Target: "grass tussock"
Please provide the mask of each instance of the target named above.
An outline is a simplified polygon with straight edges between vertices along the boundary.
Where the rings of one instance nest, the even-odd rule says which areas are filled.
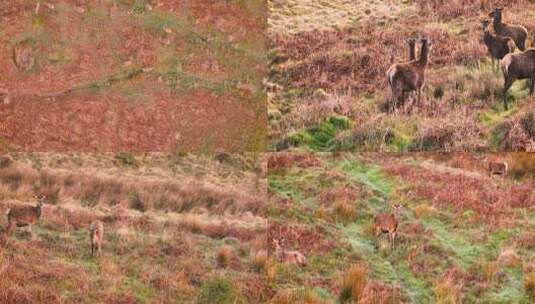
[[[363,295],[364,290],[366,286],[368,279],[368,270],[366,266],[362,264],[355,264],[351,265],[349,269],[343,278],[340,294],[340,302],[343,303],[359,302]]]
[[[234,259],[235,251],[233,247],[229,245],[224,245],[218,250],[216,259],[219,267],[224,267],[222,268],[228,267],[233,260]]]

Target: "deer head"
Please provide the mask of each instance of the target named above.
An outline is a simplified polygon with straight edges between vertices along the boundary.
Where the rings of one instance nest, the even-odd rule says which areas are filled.
[[[397,203],[395,204],[393,204],[392,207],[394,211],[394,214],[396,218],[399,218],[400,212],[402,207],[401,204]]]
[[[38,202],[37,205],[38,207],[42,207],[43,203],[44,204],[46,197],[45,195],[37,195],[39,196],[34,196],[34,197],[37,201]]]
[[[481,22],[481,29],[484,31],[488,29],[488,24],[489,26],[490,22],[488,19],[483,19]]]

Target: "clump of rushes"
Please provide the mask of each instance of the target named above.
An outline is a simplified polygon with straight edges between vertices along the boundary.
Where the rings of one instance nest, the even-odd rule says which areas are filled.
[[[351,303],[353,302],[358,303],[362,295],[367,282],[368,270],[366,266],[362,264],[355,264],[350,267],[348,271],[345,275],[343,279],[341,291],[340,296],[340,303]]]
[[[351,221],[355,219],[357,214],[356,208],[348,201],[346,200],[340,200],[335,202],[334,207],[335,218],[338,220],[347,221]]]
[[[527,294],[533,299],[535,299],[535,272],[524,273],[524,287]]]

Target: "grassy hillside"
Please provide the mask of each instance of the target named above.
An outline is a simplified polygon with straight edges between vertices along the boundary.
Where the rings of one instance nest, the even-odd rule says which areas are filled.
[[[263,1],[215,1],[133,0],[73,1],[16,0],[1,2],[0,7],[0,67],[0,98],[3,102],[0,112],[0,138],[2,145],[19,150],[126,151],[261,151],[264,147],[266,104],[261,82],[265,74],[266,43],[264,35],[267,10]],[[28,63],[21,68],[17,66],[13,53],[23,45]]]
[[[502,99],[503,77],[501,72],[493,68],[482,38],[480,22],[496,6],[505,6],[504,21],[525,26],[529,32],[528,46],[535,45],[531,37],[535,30],[535,2],[526,0],[504,1],[483,1],[479,0],[459,1],[347,1],[269,0],[268,32],[270,37],[268,99],[269,142],[271,150],[358,151],[451,151],[498,150],[533,151],[535,146],[533,98],[529,98],[527,81],[517,81],[507,95],[510,106],[508,111],[504,110]],[[386,81],[386,72],[391,64],[408,60],[407,38],[428,37],[431,42],[430,61],[427,71],[422,106],[410,109],[410,100],[393,115],[384,112],[391,100],[391,93]]]
[[[266,164],[263,157],[252,155],[220,155],[216,158],[207,156],[148,154],[142,155],[120,154],[32,154],[12,154],[13,163],[0,162],[0,277],[0,302],[5,303],[258,303],[266,300],[271,291],[264,278],[264,264],[267,258],[265,238],[266,232],[265,201],[266,189]],[[34,203],[32,195],[47,195],[41,218],[34,227],[35,240],[23,229],[15,229],[9,237],[5,232],[7,210],[23,203]],[[96,219],[103,221],[105,234],[102,255],[98,257],[91,257],[88,228],[90,222]]]
[[[444,154],[427,154],[407,156],[379,154],[293,154],[280,153],[270,156],[268,181],[269,185],[268,215],[271,220],[268,232],[269,249],[274,250],[272,241],[284,239],[288,250],[298,250],[307,257],[308,266],[300,267],[275,261],[270,278],[277,293],[272,299],[274,303],[532,303],[535,296],[533,289],[535,247],[533,229],[535,225],[534,157],[526,154],[496,155]],[[386,235],[381,236],[376,244],[373,218],[380,212],[391,212],[390,204],[402,203],[396,248],[391,252]],[[505,178],[488,178],[484,157],[507,160],[512,168]]]

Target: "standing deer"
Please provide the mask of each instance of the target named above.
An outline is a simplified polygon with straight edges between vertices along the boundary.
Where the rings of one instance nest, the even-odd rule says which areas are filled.
[[[8,209],[7,213],[7,217],[8,223],[6,233],[10,233],[13,227],[14,226],[18,227],[22,227],[27,226],[33,240],[35,238],[32,227],[41,216],[42,211],[42,207],[46,196],[35,196],[38,202],[36,206],[29,205],[25,205],[17,206]]]
[[[488,164],[488,168],[490,177],[492,177],[495,175],[499,175],[504,176],[506,175],[508,170],[508,166],[507,162],[503,161],[489,161]]]
[[[505,110],[508,110],[507,99],[507,92],[508,90],[516,80],[525,79],[529,79],[529,91],[530,95],[533,95],[535,88],[535,48],[530,48],[523,52],[517,53],[509,53],[499,62],[504,76],[503,102]]]
[[[102,222],[98,220],[96,220],[91,223],[89,227],[91,246],[91,255],[94,256],[96,251],[99,257],[100,256],[102,245],[104,233],[104,226]]]
[[[376,215],[374,220],[375,222],[375,230],[376,246],[378,246],[377,241],[380,235],[384,233],[389,233],[389,238],[391,245],[392,251],[395,247],[395,240],[397,232],[399,221],[399,217],[401,206],[400,204],[395,204],[392,206],[395,212],[386,214],[387,213],[381,213]]]
[[[525,27],[518,25],[507,24],[502,22],[502,14],[503,8],[495,8],[488,16],[493,18],[493,26],[495,31],[497,35],[509,37],[513,39],[516,45],[521,51],[525,51],[525,43],[528,36],[528,33]]]
[[[294,251],[286,250],[282,248],[279,241],[275,239],[273,241],[275,248],[275,255],[278,261],[285,263],[294,264],[303,267],[307,265],[306,258],[303,254],[298,251]]]
[[[420,54],[420,58],[404,63],[393,64],[387,71],[387,81],[391,89],[392,95],[392,110],[395,109],[400,99],[404,99],[404,94],[416,91],[417,93],[417,105],[420,106],[421,90],[425,81],[425,71],[428,63],[429,49],[429,44],[427,38],[422,38],[421,41],[422,45]]]
[[[481,21],[481,28],[483,32],[483,40],[487,48],[491,58],[493,69],[496,68],[495,64],[495,60],[500,60],[509,53],[513,53],[516,46],[512,38],[508,37],[501,36],[490,33],[488,26],[490,24],[490,20],[485,19]]]

